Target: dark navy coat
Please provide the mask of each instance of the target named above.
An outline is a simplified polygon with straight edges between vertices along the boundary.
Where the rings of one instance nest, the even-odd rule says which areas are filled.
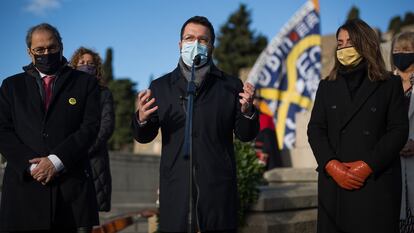
[[[194,190],[195,209],[194,224],[202,231],[237,229],[237,217],[238,201],[235,158],[233,144],[233,133],[242,141],[249,141],[255,138],[259,129],[259,123],[257,113],[253,119],[248,119],[240,112],[239,93],[243,91],[243,84],[239,79],[225,74],[213,65],[205,80],[197,91],[194,106],[193,131],[194,175],[195,186]],[[185,126],[185,116],[187,80],[183,76],[177,67],[174,71],[152,82],[150,88],[159,108],[156,113],[145,126],[140,127],[134,116],[134,136],[137,141],[142,143],[151,142],[156,136],[161,127],[162,139],[162,150],[160,170],[160,230],[164,232],[187,232],[188,195],[189,183],[189,162],[183,156],[183,146]]]
[[[53,223],[61,227],[91,226],[98,223],[98,218],[95,193],[90,173],[90,167],[88,157],[88,149],[92,144],[98,132],[100,115],[99,108],[99,91],[96,79],[86,73],[74,70],[66,65],[60,71],[53,87],[53,93],[49,109],[45,111],[42,97],[43,93],[39,75],[33,65],[29,65],[24,72],[5,79],[1,85],[0,94],[0,152],[7,160],[3,181],[0,211],[0,231],[20,231],[49,229]],[[36,157],[43,157],[52,154],[57,155],[66,169],[45,186],[31,177],[28,171],[30,165],[29,160]],[[57,218],[58,211],[60,219]]]

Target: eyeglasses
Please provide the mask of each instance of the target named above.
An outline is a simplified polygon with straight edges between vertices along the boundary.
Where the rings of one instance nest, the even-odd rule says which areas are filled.
[[[44,47],[39,47],[31,49],[32,52],[37,55],[42,55],[46,54],[46,50],[49,53],[55,53],[59,51],[60,50],[60,46],[56,45],[52,45],[52,46],[46,48]]]
[[[207,36],[203,36],[197,37],[193,35],[187,34],[188,35],[184,35],[182,39],[183,42],[193,42],[197,39],[200,44],[208,45],[210,41],[208,37]]]

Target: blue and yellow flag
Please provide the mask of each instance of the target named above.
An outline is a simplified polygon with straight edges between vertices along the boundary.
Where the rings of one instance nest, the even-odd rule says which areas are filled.
[[[266,112],[270,112],[273,116],[275,124],[279,148],[286,149],[290,149],[294,147],[296,135],[295,134],[296,127],[295,118],[295,114],[299,112],[310,110],[313,102],[320,79],[321,67],[321,48],[320,23],[319,8],[317,0],[310,0],[305,3],[283,27],[279,33],[275,36],[259,57],[254,66],[249,74],[248,81],[255,85],[257,91],[265,100],[267,104],[267,108]]]

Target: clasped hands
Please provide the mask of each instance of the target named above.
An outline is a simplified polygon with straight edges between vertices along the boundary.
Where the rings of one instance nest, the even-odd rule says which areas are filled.
[[[373,172],[371,168],[363,161],[359,160],[354,162],[343,163],[337,160],[330,160],[325,167],[326,172],[332,177],[339,186],[347,190],[356,190],[361,188],[368,177]]]
[[[48,157],[41,157],[37,158],[34,158],[30,160],[29,159],[29,163],[34,164],[36,164],[35,168],[31,170],[30,175],[36,180],[44,185],[45,185],[50,181],[53,179],[57,172],[55,167]]]

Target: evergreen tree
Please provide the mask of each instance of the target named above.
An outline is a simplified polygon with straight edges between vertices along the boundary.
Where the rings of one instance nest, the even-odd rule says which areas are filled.
[[[413,25],[414,23],[414,13],[412,12],[407,12],[405,15],[404,19],[401,25],[402,26]]]
[[[135,110],[135,84],[130,79],[124,78],[126,79],[116,79],[111,81],[108,86],[112,92],[114,98],[115,118],[115,129],[113,134],[109,142],[109,147],[114,150],[129,150],[132,148],[132,144],[133,140],[131,128],[131,118]]]
[[[103,78],[106,83],[108,83],[114,79],[113,72],[112,63],[113,57],[113,53],[112,48],[107,48],[105,58],[103,65]]]
[[[130,124],[132,115],[135,110],[135,84],[130,80],[126,78],[122,79],[114,79],[113,69],[112,61],[113,63],[113,52],[112,48],[107,48],[104,62],[103,67],[103,76],[104,80],[108,83],[108,87],[111,91],[113,95],[114,100],[115,118],[115,129],[113,134],[108,143],[109,149],[114,150],[124,150],[131,149],[128,147],[132,147],[132,134]]]
[[[239,69],[253,66],[258,56],[266,46],[267,42],[266,36],[258,35],[256,36],[254,32],[249,28],[251,21],[250,16],[251,12],[247,10],[246,5],[240,3],[239,9],[228,17],[228,21],[220,28],[220,32],[217,39],[218,46],[216,46],[214,53],[214,57],[217,62],[218,67],[224,71],[232,75],[239,76]]]
[[[359,16],[360,11],[359,13],[359,8],[357,8],[354,4],[348,13],[347,18],[347,20],[357,19],[361,18]]]
[[[393,32],[394,33],[398,33],[400,30],[401,29],[402,21],[400,16],[396,16],[392,18],[389,24],[388,29],[388,30]]]

